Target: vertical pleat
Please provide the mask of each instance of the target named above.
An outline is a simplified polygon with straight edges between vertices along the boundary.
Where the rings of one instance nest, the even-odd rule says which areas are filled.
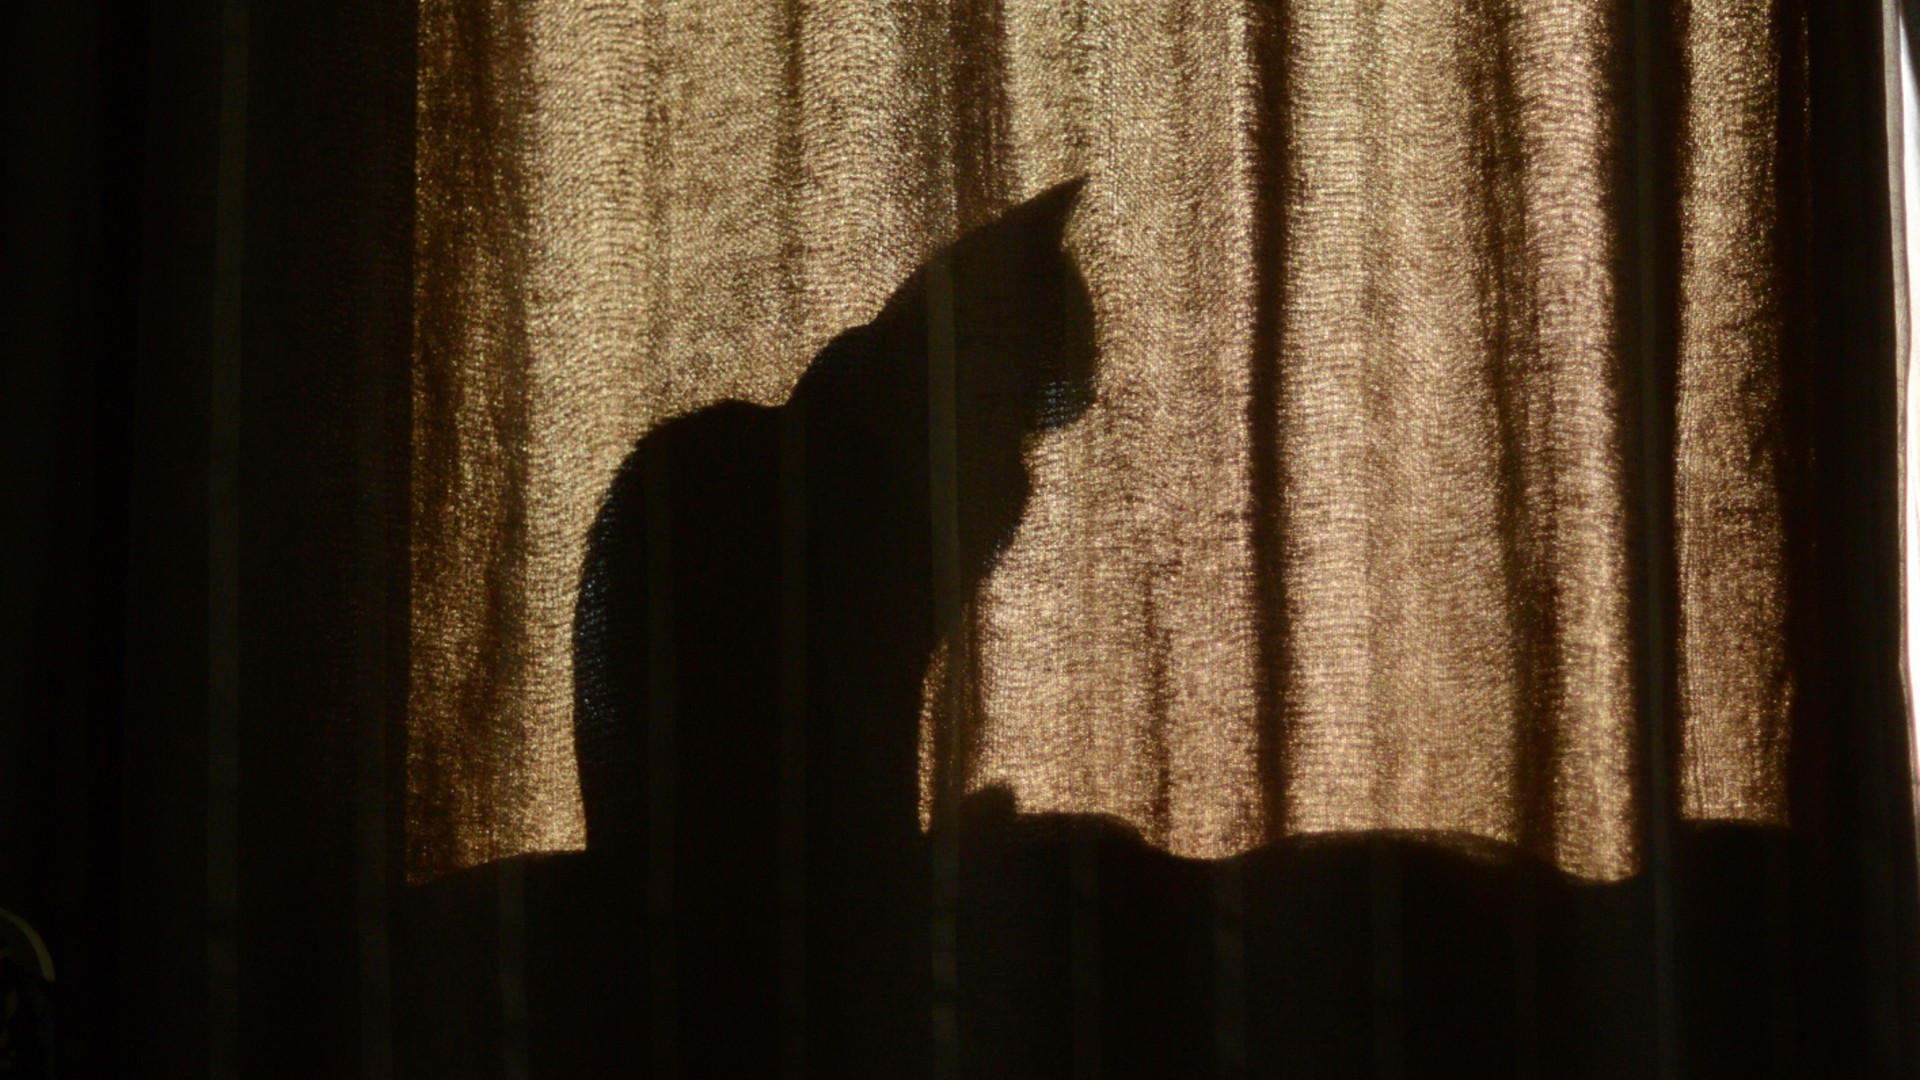
[[[1785,769],[1793,688],[1786,643],[1786,553],[1782,499],[1783,366],[1790,329],[1783,321],[1782,230],[1792,226],[1779,205],[1780,149],[1782,66],[1794,54],[1801,29],[1789,4],[1766,0],[1695,0],[1683,10],[1682,47],[1685,67],[1684,146],[1681,158],[1679,353],[1675,412],[1675,525],[1679,582],[1680,804],[1687,817],[1781,823],[1787,816]]]
[[[1284,817],[1289,830],[1420,829],[1525,843],[1584,873],[1614,876],[1634,868],[1634,695],[1626,570],[1628,547],[1612,278],[1610,41],[1594,4],[1317,4],[1295,12],[1292,41],[1288,238],[1280,373],[1285,619]]]
[[[545,774],[519,767],[556,729],[531,716],[526,664],[528,620],[523,567],[527,476],[534,442],[527,412],[535,359],[529,335],[528,210],[525,177],[530,105],[524,90],[530,44],[522,18],[505,4],[482,8],[422,5],[415,286],[414,455],[411,518],[413,572],[407,770],[409,866],[452,869],[544,846],[580,844],[584,831],[564,759],[548,753]]]

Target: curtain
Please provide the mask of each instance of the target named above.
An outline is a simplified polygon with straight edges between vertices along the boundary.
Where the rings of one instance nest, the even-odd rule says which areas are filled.
[[[1912,778],[1900,672],[1899,441],[1882,4],[1312,1],[1271,4],[291,3],[161,1],[134,15],[100,4],[14,20],[45,52],[9,96],[53,108],[12,136],[49,165],[9,174],[9,316],[29,363],[7,410],[19,437],[10,644],[31,725],[6,725],[0,765],[25,838],[0,845],[0,903],[42,927],[63,977],[55,1008],[68,1071],[400,1076],[1904,1075],[1913,1068],[1916,918]]]
[[[1656,189],[1636,178],[1629,25],[1613,4],[1329,3],[1250,7],[991,3],[851,9],[423,5],[420,100],[409,845],[416,876],[585,841],[574,747],[572,622],[590,522],[633,440],[663,422],[729,398],[775,405],[832,335],[859,325],[943,243],[1057,182],[1085,178],[1063,241],[1091,294],[1097,371],[1090,414],[1029,446],[1032,498],[942,654],[967,668],[964,700],[925,693],[922,743],[955,724],[962,744],[925,752],[967,792],[1000,788],[1025,812],[1111,816],[1174,855],[1219,858],[1291,835],[1385,831],[1444,834],[1520,847],[1582,877],[1616,880],[1642,868],[1648,738],[1669,740],[1677,810],[1685,819],[1784,824],[1797,662],[1788,648],[1795,443],[1787,403],[1818,362],[1806,339],[1806,15],[1794,4],[1723,1],[1659,12],[1656,66],[1671,74],[1644,137],[1664,170]],[[1671,414],[1671,454],[1646,457],[1645,395]],[[1673,561],[1672,596],[1648,595],[1648,558]],[[1651,484],[1671,487],[1671,508],[1642,505]],[[1644,388],[1653,348],[1671,385]],[[1670,276],[1647,283],[1636,243]]]

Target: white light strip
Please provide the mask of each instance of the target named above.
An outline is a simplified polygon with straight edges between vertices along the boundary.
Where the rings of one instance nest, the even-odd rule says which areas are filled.
[[[1920,746],[1920,714],[1912,681],[1920,666],[1920,573],[1920,396],[1916,395],[1920,380],[1912,379],[1914,342],[1912,318],[1920,303],[1920,90],[1917,86],[1910,38],[1903,18],[1895,15],[1899,38],[1901,177],[1903,216],[1906,303],[1897,332],[1904,354],[1900,359],[1904,403],[1902,481],[1902,523],[1905,650],[1909,722],[1913,729],[1909,742],[1909,783],[1916,779],[1912,748]]]

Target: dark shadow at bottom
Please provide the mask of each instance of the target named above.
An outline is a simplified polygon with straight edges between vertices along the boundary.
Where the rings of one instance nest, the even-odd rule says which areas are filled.
[[[1389,1076],[1655,1077],[1660,1039],[1652,893],[1647,879],[1586,883],[1526,860],[1476,857],[1417,840],[1350,836],[1286,843],[1217,863],[1172,858],[1101,822],[1009,816],[1003,793],[973,797],[963,815],[956,911],[958,1056],[964,1075],[988,1077]],[[645,875],[633,861],[587,853],[517,859],[524,882],[524,958],[501,969],[501,866],[474,868],[412,892],[402,924],[419,988],[402,999],[430,1004],[403,1029],[406,1076],[497,1076],[512,1037],[504,1027],[516,981],[526,997],[525,1053],[532,1077],[650,1076],[656,1015]],[[859,926],[820,902],[840,890],[832,881],[808,896],[802,954],[781,950],[778,906],[771,894],[726,909],[675,907],[673,1037],[681,1076],[781,1076],[781,965],[795,960],[807,1074],[831,1077],[928,1075],[934,1046],[933,845],[924,841],[891,880],[867,878],[893,917]],[[1867,1075],[1872,1009],[1816,955],[1833,928],[1794,926],[1794,896],[1819,884],[1790,880],[1791,836],[1743,826],[1683,829],[1676,861],[1675,1039],[1686,1076]]]

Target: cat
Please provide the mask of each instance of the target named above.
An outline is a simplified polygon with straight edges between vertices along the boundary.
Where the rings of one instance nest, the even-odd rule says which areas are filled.
[[[782,823],[791,852],[804,851],[809,1037],[828,1061],[842,1054],[900,1062],[924,1053],[931,855],[920,821],[919,726],[923,680],[943,634],[1017,532],[1030,490],[1024,450],[1035,435],[1076,421],[1092,402],[1095,358],[1092,299],[1062,239],[1081,184],[1061,184],[960,237],[904,281],[871,320],[825,345],[781,406],[726,402],[665,422],[642,438],[622,464],[592,525],[575,614],[575,736],[590,851],[627,867],[658,928],[670,920],[677,964],[674,997],[684,1052],[714,1056],[695,1070],[771,1075],[764,1053],[777,1013]],[[803,756],[804,799],[782,807],[782,742]],[[642,868],[671,851],[671,874]]]

